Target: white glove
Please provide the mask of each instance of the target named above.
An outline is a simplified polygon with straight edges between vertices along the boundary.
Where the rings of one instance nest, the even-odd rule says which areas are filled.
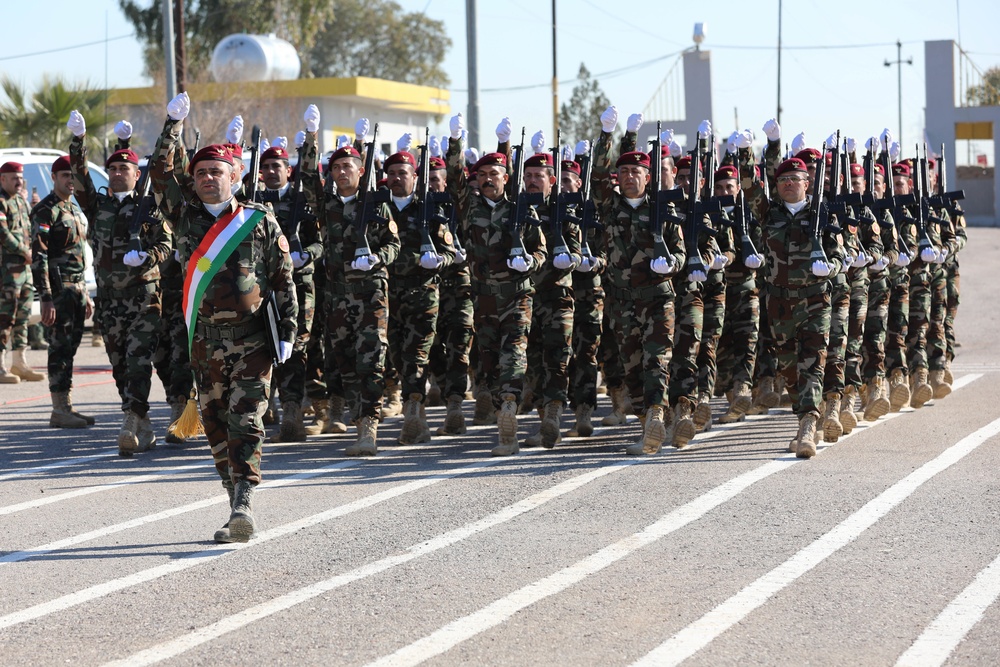
[[[535,154],[542,153],[545,149],[546,143],[544,133],[542,130],[538,130],[531,138],[531,146]]]
[[[806,148],[806,143],[804,131],[800,133],[794,137],[791,146],[792,153],[795,154]]]
[[[721,253],[714,255],[710,264],[709,268],[713,270],[719,270],[724,268],[728,265],[729,259],[725,254]]]
[[[271,145],[277,147],[284,149],[287,149],[288,141],[286,136],[277,136],[272,139]]]
[[[169,117],[176,121],[182,121],[186,118],[190,111],[190,99],[187,93],[183,92],[172,99],[167,106],[167,112]]]
[[[237,144],[241,142],[244,130],[244,121],[241,115],[236,115],[231,121],[226,132],[226,139],[228,143]]]
[[[338,136],[337,143],[337,149],[347,146],[351,145],[351,140],[348,134],[343,134]]]
[[[948,250],[946,247],[942,247],[939,252],[935,261],[937,263],[944,263],[948,256]]]
[[[641,127],[643,123],[643,115],[640,113],[634,113],[629,116],[627,120],[627,132],[637,133]]]
[[[852,153],[856,151],[857,145],[857,140],[853,137],[846,137],[846,149],[848,153]]]
[[[438,253],[429,251],[422,254],[419,261],[421,267],[430,270],[435,270],[441,267],[443,263],[443,258]]]
[[[464,263],[467,259],[467,253],[464,248],[456,248],[455,258],[453,264],[460,264]]]
[[[67,123],[67,128],[77,137],[83,136],[86,132],[86,124],[83,116],[76,110],[72,110],[70,113],[69,119]]]
[[[775,117],[766,121],[762,129],[770,142],[772,142],[780,140],[781,132],[781,128]]]
[[[573,268],[574,263],[571,255],[564,253],[560,253],[553,258],[553,264],[557,269],[564,270]]]
[[[258,150],[262,153],[270,148],[270,143],[267,138],[262,136],[259,143]]]
[[[304,113],[303,118],[306,131],[314,133],[318,131],[320,124],[320,112],[318,108],[315,104],[310,104]]]
[[[884,255],[871,264],[868,268],[869,272],[875,273],[879,272],[883,270],[888,266],[889,262],[888,258]]]
[[[439,141],[441,154],[443,155],[447,153],[447,150],[451,139],[447,136],[442,136]]]
[[[180,256],[179,251],[178,249],[175,249],[173,255],[174,253],[174,259],[179,263],[181,260]]]
[[[889,147],[889,152],[890,158],[893,162],[897,161],[900,155],[901,148],[898,142],[893,141]]]
[[[371,271],[380,259],[375,255],[371,254],[362,256],[352,261],[351,267],[355,270],[366,271]]]
[[[572,161],[575,157],[572,146],[566,145],[562,147],[561,156],[563,160]]]
[[[880,142],[880,146],[884,147],[889,144],[893,143],[893,136],[889,128],[885,128],[881,134],[879,138]]]
[[[832,133],[827,137],[826,143],[827,149],[831,150],[836,148],[837,140],[836,133]]]
[[[814,276],[821,277],[826,277],[830,275],[832,271],[832,267],[829,262],[822,260],[816,260],[812,263],[812,267],[811,269]]]
[[[474,148],[470,147],[464,151],[464,156],[466,160],[469,164],[475,164],[479,159],[479,155],[478,151]]]
[[[735,131],[730,134],[727,140],[726,152],[729,154],[735,154],[738,148],[736,144],[739,137],[739,133]]]
[[[495,132],[499,143],[505,143],[509,141],[512,133],[512,125],[509,117],[504,117],[497,126]]]
[[[749,148],[752,146],[754,139],[754,135],[752,131],[746,128],[743,132],[739,133],[735,143],[736,143],[737,148]]]
[[[653,272],[660,274],[667,274],[674,271],[674,261],[672,256],[670,257],[657,257],[650,260],[650,267]]]
[[[671,156],[675,159],[679,158],[683,152],[682,148],[679,143],[675,141],[671,141],[669,147],[670,152]]]
[[[310,253],[307,251],[300,252],[294,251],[290,254],[294,269],[302,268],[311,258]]]
[[[442,153],[440,144],[437,137],[434,135],[430,135],[428,141],[428,151],[432,157],[440,157]]]
[[[123,141],[129,140],[131,138],[133,129],[132,125],[129,121],[121,120],[114,126],[114,132],[119,139]]]
[[[879,149],[878,140],[876,137],[870,137],[865,144],[866,149],[870,151],[878,152]]]
[[[128,266],[133,267],[137,267],[143,264],[148,257],[148,253],[143,251],[137,251],[134,250],[127,252],[123,258],[123,263]]]
[[[598,261],[596,257],[590,256],[585,256],[575,270],[582,273],[588,273],[594,270]]]
[[[285,363],[290,357],[292,353],[293,349],[293,344],[282,340],[283,341],[279,341],[279,355],[278,363],[281,364]]]
[[[894,262],[894,265],[898,267],[905,267],[909,265],[912,260],[909,254],[904,252],[900,252],[897,258]]]
[[[295,148],[301,148],[304,143],[306,136],[305,131],[300,130],[296,134],[294,138]]]
[[[698,128],[698,134],[699,138],[706,139],[711,135],[712,131],[712,126],[710,120],[703,120],[700,124]]]
[[[674,138],[674,130],[669,128],[664,130],[660,133],[660,137],[661,145],[668,146],[673,142]]]
[[[761,267],[764,262],[764,258],[760,253],[748,256],[744,261],[745,266],[750,269],[757,269]]]
[[[533,262],[530,256],[526,258],[523,256],[517,256],[512,259],[507,259],[507,266],[511,269],[520,272],[526,272],[530,269]]]
[[[694,270],[689,273],[689,280],[695,282],[703,282],[707,280],[707,275],[705,272],[698,270]]]
[[[463,115],[462,113],[458,113],[450,119],[450,133],[452,139],[460,139],[465,128]]]
[[[850,265],[854,268],[861,268],[867,265],[872,259],[864,252],[859,252],[858,256],[854,260]]]
[[[397,146],[397,152],[410,151],[413,143],[413,137],[412,133],[407,132],[402,135],[397,141],[396,148]]]
[[[366,118],[361,118],[356,122],[355,129],[355,136],[357,141],[364,142],[370,129],[370,121]]]
[[[921,250],[920,256],[922,261],[926,263],[933,263],[937,260],[938,253],[936,249],[932,247],[926,247]]]
[[[590,144],[588,140],[582,140],[577,143],[575,149],[575,155],[585,155],[589,153],[590,148]]]
[[[601,114],[600,119],[603,131],[607,133],[612,133],[616,129],[618,120],[618,112],[616,106],[610,106]]]

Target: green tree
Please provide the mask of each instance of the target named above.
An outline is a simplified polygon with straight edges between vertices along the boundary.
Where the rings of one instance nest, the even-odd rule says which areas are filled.
[[[563,143],[572,145],[581,140],[593,141],[601,132],[600,116],[611,104],[596,79],[592,79],[590,73],[582,62],[577,77],[577,83],[573,89],[569,102],[561,105],[559,117],[559,125]]]
[[[967,104],[970,106],[1000,106],[1000,67],[990,67],[983,75],[981,83],[969,87],[966,94]]]
[[[104,91],[85,84],[73,87],[60,78],[44,77],[35,92],[29,95],[23,85],[4,75],[0,80],[0,86],[8,99],[0,105],[0,119],[6,142],[11,145],[54,148],[66,151],[71,137],[66,125],[71,110],[78,109],[88,122],[88,138],[92,150],[102,150],[107,129],[107,120],[104,114]]]

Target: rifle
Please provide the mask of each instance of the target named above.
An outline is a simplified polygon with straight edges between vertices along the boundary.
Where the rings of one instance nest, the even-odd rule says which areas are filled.
[[[958,190],[949,192],[947,189],[947,173],[945,152],[946,148],[944,142],[941,145],[941,152],[937,166],[938,172],[938,188],[931,200],[933,206],[947,210],[952,217],[956,217],[962,211],[957,201],[965,198],[964,190]]]
[[[654,257],[670,257],[671,253],[666,246],[663,236],[664,223],[668,216],[669,204],[683,199],[683,190],[662,191],[661,157],[662,153],[661,140],[661,121],[657,121],[657,128],[655,136],[650,142],[650,175],[651,179],[647,189],[650,209],[650,226],[653,239],[653,249]],[[698,168],[692,162],[689,184],[693,182],[692,192],[696,192],[699,178]],[[679,224],[683,222],[681,218],[674,216],[669,219]]]
[[[733,226],[740,236],[741,242],[741,257],[744,262],[750,257],[759,254],[750,237],[750,229],[752,222],[752,217],[745,198],[745,193],[741,187],[736,197],[736,207],[734,211],[735,224]]]
[[[872,207],[881,212],[891,209],[894,223],[897,230],[897,249],[899,253],[912,256],[901,232],[903,220],[910,217],[905,211],[905,206],[915,203],[915,199],[912,193],[907,195],[896,195],[893,178],[891,161],[888,141],[886,141],[879,160],[883,167],[886,186],[884,195],[882,199],[872,199]]]
[[[829,261],[822,246],[822,234],[829,226],[829,211],[828,204],[825,200],[825,188],[826,162],[825,158],[827,146],[824,141],[821,153],[822,157],[816,164],[816,168],[813,186],[812,203],[810,210],[810,231],[812,239],[812,249],[810,255],[811,261]]]
[[[372,222],[386,224],[389,220],[376,212],[376,205],[390,201],[390,194],[388,190],[376,190],[372,187],[375,183],[374,161],[377,143],[377,137],[379,125],[375,123],[373,130],[371,142],[365,144],[366,152],[365,156],[364,169],[357,194],[354,223],[356,232],[356,240],[355,259],[372,254],[367,237],[368,226]]]
[[[575,193],[563,193],[562,197],[566,206],[575,206],[575,214],[566,210],[565,217],[579,226],[581,230],[581,256],[585,259],[592,259],[593,255],[587,239],[589,229],[603,230],[603,225],[598,221],[596,205],[591,198],[591,174],[593,145],[591,145],[587,155],[581,162],[581,172],[582,182],[580,190]]]
[[[413,220],[413,224],[418,227],[421,235],[420,254],[437,252],[430,233],[430,221],[436,217],[435,204],[429,195],[429,128],[425,128],[425,142],[418,147],[419,156],[417,180],[418,194],[421,203]]]
[[[914,197],[917,202],[916,215],[913,219],[916,226],[918,238],[918,250],[922,251],[927,248],[934,248],[936,254],[938,252],[929,234],[927,224],[931,221],[941,221],[933,215],[930,208],[928,168],[926,150],[924,145],[924,153],[921,158],[918,143],[915,163],[917,168],[917,173],[914,179]]]
[[[151,175],[152,165],[147,162],[147,167],[137,188],[139,200],[132,210],[128,223],[129,236],[128,251],[143,252],[139,235],[145,222],[154,220],[152,213],[156,211],[157,207],[152,190],[152,180]]]
[[[563,227],[563,218],[566,205],[565,195],[561,191],[560,167],[561,163],[560,148],[561,134],[557,129],[556,136],[556,142],[551,150],[555,176],[555,182],[552,188],[550,198],[551,205],[550,210],[550,229],[555,245],[551,253],[552,257],[562,254],[569,254],[569,250],[566,246]]]
[[[301,220],[311,218],[306,211],[306,203],[301,176],[301,166],[303,162],[303,146],[297,147],[298,163],[290,190],[292,200],[287,225],[289,232],[290,252],[303,254],[303,247],[298,233]]]
[[[188,160],[192,159],[199,149],[200,145],[201,138],[201,134],[200,129],[195,129],[195,141],[192,148],[187,149],[187,154]]]
[[[259,204],[258,183],[260,176],[260,145],[261,131],[260,127],[255,125],[252,131],[251,145],[250,149],[251,153],[251,158],[249,162],[247,177],[249,178],[249,183],[247,195],[247,201]]]
[[[518,257],[525,257],[527,253],[523,245],[523,231],[525,222],[529,217],[528,213],[529,207],[544,203],[541,193],[530,193],[522,191],[523,181],[523,149],[526,129],[522,128],[521,141],[519,145],[512,147],[512,153],[516,149],[516,156],[514,165],[511,192],[514,199],[514,205],[511,209],[508,220],[512,240],[508,260]]]

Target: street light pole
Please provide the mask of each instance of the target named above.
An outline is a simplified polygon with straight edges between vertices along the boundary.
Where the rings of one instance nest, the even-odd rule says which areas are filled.
[[[903,146],[902,123],[902,113],[901,78],[902,64],[913,65],[913,58],[911,57],[905,61],[901,58],[901,41],[897,39],[897,59],[894,61],[885,60],[884,66],[889,67],[895,64],[898,68],[898,113],[899,133],[897,141],[901,147]]]

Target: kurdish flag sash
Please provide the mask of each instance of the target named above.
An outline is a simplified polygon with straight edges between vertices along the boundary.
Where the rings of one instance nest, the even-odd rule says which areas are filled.
[[[264,211],[244,208],[240,206],[234,212],[220,218],[210,228],[188,262],[183,289],[183,308],[188,334],[189,353],[191,348],[198,311],[208,286],[215,276],[242,241],[250,234],[257,224],[265,215]]]

